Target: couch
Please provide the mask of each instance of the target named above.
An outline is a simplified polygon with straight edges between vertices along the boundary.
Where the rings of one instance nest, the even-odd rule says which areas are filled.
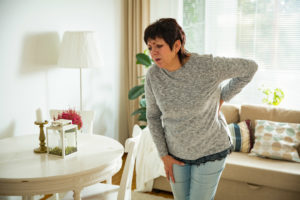
[[[255,199],[262,200],[300,200],[300,163],[282,160],[278,160],[256,156],[252,156],[247,153],[237,152],[233,152],[227,157],[226,166],[222,174],[217,191],[215,199],[218,200],[251,200]],[[248,119],[251,119],[251,129],[255,131],[255,120],[260,119],[281,122],[300,123],[300,110],[294,110],[271,106],[249,105],[244,105],[238,106],[236,105],[224,104],[221,110],[225,117],[228,124],[241,122]],[[171,191],[170,184],[164,176],[154,178],[152,188],[167,191]]]

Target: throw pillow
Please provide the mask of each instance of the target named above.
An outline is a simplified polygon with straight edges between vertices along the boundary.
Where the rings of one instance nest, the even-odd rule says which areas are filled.
[[[255,143],[253,149],[251,150],[251,154],[254,155],[276,159],[286,160],[300,162],[299,154],[298,150],[300,143],[300,124],[292,123],[287,123],[277,122],[265,120],[256,120],[255,133]]]
[[[243,152],[248,153],[253,145],[253,143],[251,146],[250,133],[250,120],[246,120],[237,124],[236,123],[232,123],[228,125],[230,132],[231,135],[230,136],[233,144],[234,150],[235,151],[239,152]]]

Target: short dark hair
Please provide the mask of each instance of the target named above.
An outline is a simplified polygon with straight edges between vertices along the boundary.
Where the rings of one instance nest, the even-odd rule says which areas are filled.
[[[172,50],[174,43],[178,40],[180,40],[181,44],[181,48],[178,52],[178,56],[181,63],[182,63],[184,58],[187,57],[187,52],[184,47],[186,39],[185,33],[184,32],[180,25],[179,25],[175,19],[171,18],[161,18],[147,27],[144,32],[144,41],[147,45],[148,40],[151,39],[162,38],[169,46],[171,50]]]

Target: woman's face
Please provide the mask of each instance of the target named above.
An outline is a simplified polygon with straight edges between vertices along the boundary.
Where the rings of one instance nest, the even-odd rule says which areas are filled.
[[[155,39],[149,39],[147,44],[152,58],[156,64],[158,66],[161,68],[167,68],[171,66],[176,62],[178,61],[178,57],[177,53],[180,48],[180,41],[178,40],[174,43],[172,51],[170,48],[168,44],[161,38],[157,38]]]

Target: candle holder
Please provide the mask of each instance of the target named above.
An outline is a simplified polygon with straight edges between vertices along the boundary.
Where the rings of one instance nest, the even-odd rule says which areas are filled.
[[[40,146],[39,148],[35,148],[34,151],[36,153],[47,153],[47,148],[45,144],[45,140],[44,125],[48,124],[48,122],[46,119],[45,122],[35,122],[34,121],[35,125],[39,125],[40,131],[39,138],[40,142]]]

